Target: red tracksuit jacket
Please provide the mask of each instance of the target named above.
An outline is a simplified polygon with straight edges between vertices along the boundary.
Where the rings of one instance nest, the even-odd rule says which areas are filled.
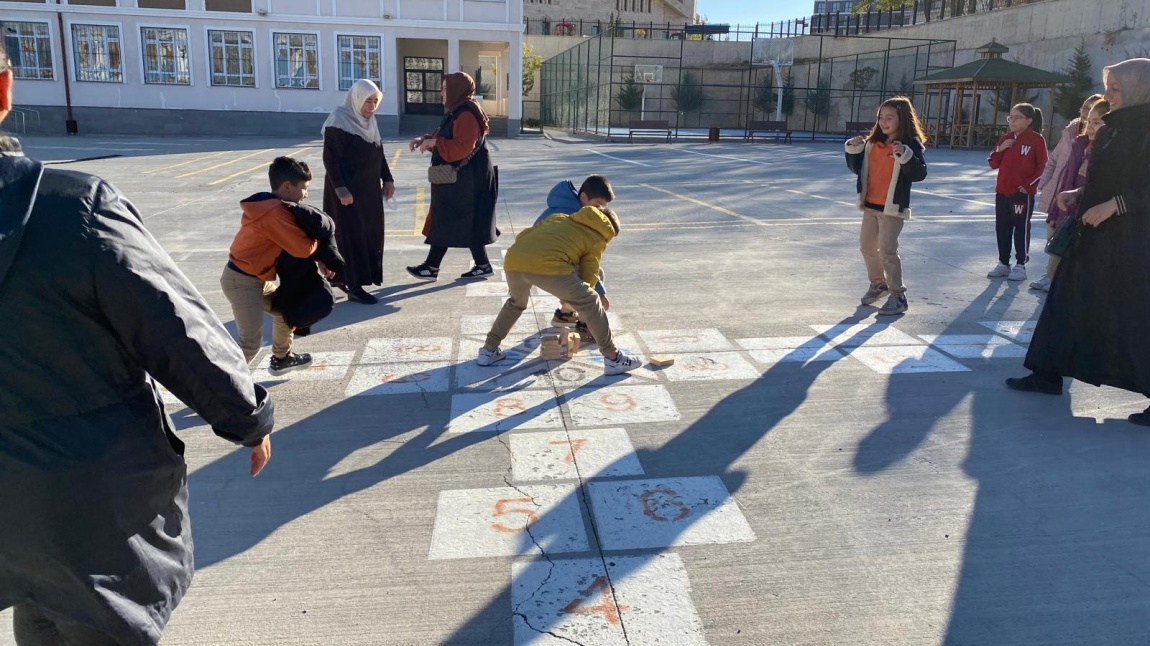
[[[1025,187],[1027,194],[1034,195],[1037,191],[1037,185],[1043,173],[1048,157],[1046,142],[1042,135],[1028,128],[1018,135],[1013,146],[997,153],[992,152],[988,159],[990,167],[999,171],[996,186],[996,193],[1006,196],[1012,196],[1019,192],[1019,186]],[[1015,138],[1014,133],[1008,133],[998,140],[996,148],[1008,139]]]

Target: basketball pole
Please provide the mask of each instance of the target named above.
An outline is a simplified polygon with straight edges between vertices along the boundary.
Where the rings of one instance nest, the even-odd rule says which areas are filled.
[[[778,90],[778,96],[776,102],[776,121],[782,122],[782,110],[783,94],[784,90],[783,85],[783,81],[781,77],[780,65],[777,59],[772,59],[771,64],[773,69]]]

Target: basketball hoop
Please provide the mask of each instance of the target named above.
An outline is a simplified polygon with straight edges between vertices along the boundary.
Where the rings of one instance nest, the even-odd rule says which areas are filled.
[[[647,72],[642,75],[642,78],[645,83],[653,83],[656,77],[654,73]]]
[[[662,83],[663,65],[635,65],[634,78],[645,84]]]

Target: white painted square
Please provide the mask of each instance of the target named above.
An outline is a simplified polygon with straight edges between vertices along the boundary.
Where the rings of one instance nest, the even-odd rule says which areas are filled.
[[[493,314],[477,315],[466,315],[461,317],[461,334],[469,336],[486,336],[495,320],[499,309],[495,308]],[[531,313],[528,308],[512,327],[511,334],[531,335],[539,332],[539,326]]]
[[[755,541],[755,534],[718,476],[673,479],[595,482],[586,485],[592,511],[605,550],[664,548],[674,546]]]
[[[982,321],[981,325],[1018,343],[1026,345],[1030,343],[1038,321]]]
[[[612,327],[612,339],[617,349],[632,355],[642,358],[643,354],[639,348],[638,341],[635,335],[631,333],[616,333],[614,327]],[[580,351],[576,354],[576,358],[588,359],[602,367],[603,361],[602,355],[595,341],[580,341]],[[574,331],[572,327],[569,331]]]
[[[569,485],[537,485],[444,491],[440,492],[428,559],[452,559],[541,554],[542,549],[548,554],[588,551],[589,547],[576,491]]]
[[[625,430],[620,428],[551,432],[514,433],[509,435],[513,477],[514,481],[576,480],[582,478],[640,475],[644,473]]]
[[[863,346],[908,346],[922,344],[919,340],[886,324],[841,324],[832,326],[824,325],[811,325],[810,327],[825,338],[830,339],[831,345],[847,348]]]
[[[625,426],[634,423],[680,420],[680,414],[665,385],[627,385],[597,388],[579,389],[566,394],[571,417],[577,427],[588,428]]]
[[[682,560],[677,554],[655,554],[643,556],[608,558],[605,571],[602,559],[566,559],[519,561],[512,564],[511,599],[514,614],[514,646],[569,646],[574,643],[590,646],[670,645],[677,646],[707,646],[703,626],[691,599],[691,586]]]
[[[731,343],[722,334],[717,328],[701,329],[643,331],[638,333],[651,353],[668,353],[718,351],[734,349]]]
[[[538,358],[539,337],[530,337],[521,341],[516,345],[505,342],[502,347],[507,355],[505,359],[491,366],[479,366],[476,362],[478,351],[483,344],[482,340],[464,337],[460,339],[460,352],[458,362],[455,367],[455,385],[460,389],[479,391],[502,391],[541,388],[552,389],[552,383],[547,364]]]
[[[268,371],[268,361],[256,364],[260,366],[252,371],[252,379],[258,382],[275,381],[293,381],[336,380],[343,379],[354,359],[355,351],[344,351],[340,352],[311,352],[312,364],[307,367],[293,370],[278,376],[272,376]]]
[[[937,350],[924,345],[912,346],[865,346],[850,349],[849,354],[876,372],[883,374],[929,373],[970,371],[967,367],[951,359]]]
[[[452,395],[451,418],[448,428],[450,433],[485,432],[501,432],[521,428],[563,428],[563,421],[553,392],[546,390],[528,390],[506,393],[469,393]]]
[[[1026,356],[1026,349],[997,335],[970,335],[956,334],[954,335],[918,335],[923,339],[938,349],[954,357],[962,359],[1021,358]]]
[[[579,356],[575,359],[563,361],[546,361],[553,386],[564,392],[588,388],[600,388],[617,384],[652,383],[661,383],[662,379],[653,367],[644,366],[635,371],[619,375],[604,375],[602,355],[589,357]]]
[[[767,337],[763,338],[740,339],[736,342],[742,347],[747,349],[749,354],[754,361],[764,364],[773,364],[783,362],[794,362],[807,363],[815,361],[836,361],[843,358],[843,354],[837,350],[827,341],[819,337]]]
[[[675,363],[661,370],[662,374],[672,381],[741,380],[756,379],[761,376],[761,372],[735,352],[718,352],[699,354],[680,354],[675,356]]]
[[[447,392],[450,388],[449,372],[451,364],[445,360],[440,362],[415,362],[362,365],[358,367],[349,382],[345,392],[346,397],[442,392]]]
[[[453,340],[449,337],[433,337],[431,338],[385,338],[369,339],[360,361],[361,364],[386,363],[417,361],[423,362],[445,360],[451,360],[453,353]]]
[[[469,283],[466,288],[465,295],[468,297],[490,297],[492,296],[505,298],[509,296],[509,289],[506,282],[486,280]],[[531,294],[541,294],[542,292],[536,287],[532,287]]]
[[[737,339],[736,343],[741,347],[747,350],[757,350],[778,349],[787,350],[803,348],[809,348],[814,349],[828,347],[829,343],[820,337],[802,336],[790,336],[786,337],[766,337]]]

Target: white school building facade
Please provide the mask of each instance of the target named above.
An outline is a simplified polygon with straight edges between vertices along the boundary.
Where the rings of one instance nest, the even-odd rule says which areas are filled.
[[[377,114],[382,133],[389,136],[431,128],[442,113],[438,85],[443,74],[463,70],[478,78],[485,108],[493,118],[493,128],[517,134],[521,120],[523,18],[521,0],[59,0],[0,0],[0,28],[17,76],[16,103],[27,111],[26,128],[48,133],[64,133],[69,107],[79,132],[109,134],[254,135],[315,135],[328,112],[343,101],[346,88],[358,78],[372,78],[384,92]]]

